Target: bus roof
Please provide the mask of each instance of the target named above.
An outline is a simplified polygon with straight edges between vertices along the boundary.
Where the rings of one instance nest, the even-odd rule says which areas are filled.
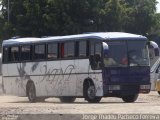
[[[75,35],[59,36],[48,37],[42,38],[20,38],[14,39],[4,40],[2,45],[5,46],[10,45],[25,44],[44,42],[57,41],[69,40],[78,39],[85,39],[92,38],[104,40],[104,39],[108,40],[119,39],[132,39],[134,38],[145,39],[147,38],[141,35],[138,35],[129,33],[117,32],[97,32],[95,33],[91,33],[81,34]]]

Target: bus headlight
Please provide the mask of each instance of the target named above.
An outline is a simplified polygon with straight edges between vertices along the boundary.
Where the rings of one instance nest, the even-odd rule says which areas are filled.
[[[120,85],[109,85],[109,89],[110,91],[115,90],[120,90]]]
[[[150,89],[151,86],[149,85],[140,85],[140,89],[143,90]]]

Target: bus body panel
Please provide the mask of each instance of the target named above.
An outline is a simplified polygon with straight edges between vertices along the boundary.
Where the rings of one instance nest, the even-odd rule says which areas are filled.
[[[23,96],[21,97],[26,96],[26,86],[25,86],[27,82],[27,81],[22,80],[22,78],[20,77],[3,77],[3,84],[4,88],[2,89],[4,89],[4,93],[10,95]]]
[[[2,70],[2,74],[4,74],[4,75],[8,76],[8,64],[2,64],[3,69]]]
[[[104,95],[106,95],[111,93],[116,94],[121,96],[131,94],[137,94],[139,93],[141,89],[140,90],[140,85],[149,85],[150,87],[150,70],[149,66],[143,67],[135,66],[137,67],[123,67],[119,68],[115,67],[109,68],[104,68],[103,71],[103,75],[104,91]],[[113,85],[118,85],[119,87],[119,89],[117,88],[110,90],[109,87]],[[150,90],[150,88],[148,88],[147,92],[151,91]]]
[[[89,61],[88,59],[83,59],[82,61],[76,60],[62,60],[58,61],[38,62],[33,62],[13,64],[9,64],[10,68],[9,70],[8,68],[8,73],[11,73],[7,76],[3,76],[3,79],[5,88],[5,93],[7,94],[21,96],[26,96],[26,86],[28,81],[33,81],[36,89],[36,93],[37,97],[40,96],[45,96],[43,97],[52,96],[79,96],[77,97],[83,96],[83,86],[84,80],[88,79],[92,80],[95,86],[96,90],[96,96],[103,96],[103,90],[102,71],[100,70],[94,70],[94,71],[90,68]],[[8,64],[4,64],[5,70],[7,65]],[[17,76],[22,76],[20,77]]]
[[[12,64],[8,64],[10,65],[5,64],[2,69],[5,71],[7,68],[7,75],[6,73],[3,77],[4,90],[5,90],[4,92],[8,94],[21,96],[25,96],[26,93],[24,92],[26,91],[25,88],[26,88],[25,85],[26,84],[25,77],[23,74],[22,68],[20,63],[14,63]]]

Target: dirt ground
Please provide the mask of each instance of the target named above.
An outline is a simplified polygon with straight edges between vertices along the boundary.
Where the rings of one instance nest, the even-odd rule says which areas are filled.
[[[158,115],[155,120],[159,120],[160,118],[160,95],[155,91],[153,91],[148,94],[140,94],[136,102],[132,103],[125,103],[121,100],[123,99],[111,97],[103,98],[100,103],[93,104],[89,103],[86,102],[83,98],[79,98],[73,103],[62,103],[56,98],[49,98],[44,101],[46,102],[29,103],[28,98],[24,97],[9,96],[3,95],[0,96],[0,120],[106,120],[110,120],[110,116],[106,118],[100,118],[98,119],[97,115],[106,114],[117,114],[121,116],[121,114],[132,114],[132,115],[136,114],[140,115],[141,114],[147,114]],[[88,117],[83,118],[86,114],[93,115]],[[142,117],[148,119],[150,119],[145,116]],[[151,118],[155,118],[155,116],[151,116]]]
[[[33,103],[29,103],[28,98],[24,97],[6,96],[4,95],[0,96],[0,114],[104,114],[140,114],[138,113],[147,114],[160,114],[160,95],[155,91],[153,91],[149,93],[151,94],[140,94],[136,102],[134,103],[125,103],[119,98],[107,97],[109,98],[103,98],[100,103],[94,104],[87,103],[84,99],[80,98],[76,99],[77,100],[73,103],[68,104],[59,102],[59,99],[55,98],[50,98],[45,100],[47,101],[43,102]]]

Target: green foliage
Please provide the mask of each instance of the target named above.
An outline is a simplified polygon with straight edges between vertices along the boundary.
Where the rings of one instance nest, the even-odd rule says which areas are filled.
[[[8,0],[1,0],[2,6],[3,6],[1,11],[0,18],[0,39],[7,39],[13,36],[29,37],[34,36],[34,37],[45,36],[65,35],[70,34],[77,34],[86,32],[107,31],[121,31],[134,33],[146,35],[152,33],[159,33],[159,27],[160,15],[156,13],[156,4],[157,4],[156,0],[10,0],[9,9],[9,20],[8,17]]]

